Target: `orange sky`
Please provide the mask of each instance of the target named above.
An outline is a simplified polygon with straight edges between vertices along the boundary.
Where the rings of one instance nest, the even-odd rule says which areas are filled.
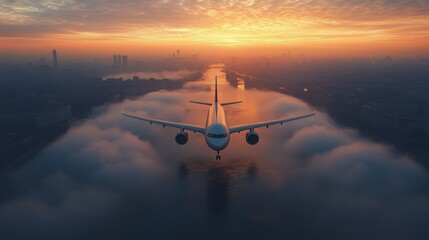
[[[72,0],[58,1],[12,1],[0,0],[0,50],[2,54],[46,52],[54,48],[60,49],[63,54],[108,54],[119,51],[127,55],[154,54],[166,54],[179,48],[188,53],[244,55],[267,55],[283,53],[289,51],[302,52],[310,56],[334,56],[383,55],[388,54],[410,56],[429,54],[429,3],[425,1],[342,1],[338,0],[324,1],[290,1],[272,0],[260,1],[252,0],[240,1],[228,0],[218,1],[196,0],[180,1],[158,0],[134,1],[127,0],[119,2],[111,0],[101,2]]]

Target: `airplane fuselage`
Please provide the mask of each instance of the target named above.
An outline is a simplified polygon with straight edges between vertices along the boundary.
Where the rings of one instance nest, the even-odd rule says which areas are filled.
[[[230,135],[226,117],[223,107],[219,103],[215,102],[210,108],[208,112],[205,129],[205,140],[209,147],[218,152],[226,148],[230,140]]]

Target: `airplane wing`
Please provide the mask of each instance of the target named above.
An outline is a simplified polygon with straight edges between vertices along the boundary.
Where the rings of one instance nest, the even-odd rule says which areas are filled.
[[[243,131],[247,130],[251,130],[255,128],[266,127],[268,128],[268,126],[279,124],[283,124],[283,123],[297,120],[313,116],[317,113],[315,112],[313,112],[313,113],[301,116],[290,118],[285,119],[281,119],[270,121],[261,122],[249,124],[234,126],[230,128],[230,133],[234,133]]]
[[[153,124],[152,123],[161,125],[164,127],[166,126],[180,129],[181,130],[187,130],[195,132],[204,133],[205,133],[205,128],[201,126],[196,125],[186,124],[174,122],[160,120],[135,116],[125,113],[124,109],[122,107],[122,115],[127,117],[131,118],[148,122],[151,124]]]

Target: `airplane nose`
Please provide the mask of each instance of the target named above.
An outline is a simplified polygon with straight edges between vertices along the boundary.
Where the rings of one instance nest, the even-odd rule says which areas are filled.
[[[219,151],[225,149],[229,142],[229,137],[220,139],[212,138],[207,138],[207,142],[210,147],[214,150]]]

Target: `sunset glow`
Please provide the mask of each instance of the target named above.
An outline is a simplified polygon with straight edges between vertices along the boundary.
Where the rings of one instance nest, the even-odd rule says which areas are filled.
[[[201,48],[226,49],[237,51],[250,48],[264,48],[264,51],[291,49],[305,51],[314,51],[324,54],[336,50],[343,54],[360,52],[364,49],[370,54],[378,52],[390,52],[401,54],[424,54],[429,52],[429,3],[425,1],[361,1],[357,2],[333,1],[232,1],[200,1],[131,1],[117,2],[113,1],[93,2],[68,0],[64,1],[1,1],[0,11],[0,39],[2,52],[15,51],[35,51],[55,46],[71,53],[77,49],[85,51],[98,52],[107,48],[115,49],[156,50],[167,47],[180,47],[197,51]]]

